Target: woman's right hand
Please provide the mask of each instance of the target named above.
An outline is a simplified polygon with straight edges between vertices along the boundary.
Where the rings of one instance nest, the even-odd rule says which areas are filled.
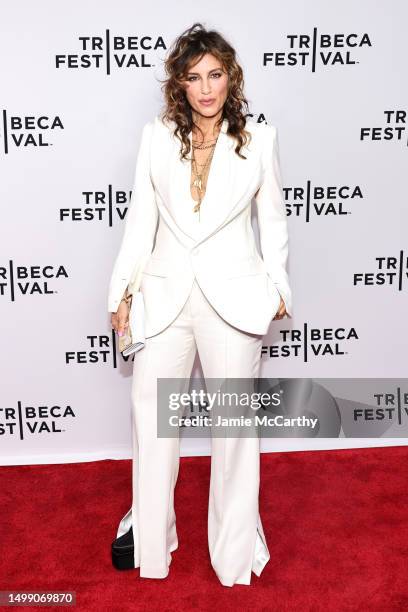
[[[112,313],[111,318],[111,324],[113,329],[117,332],[119,336],[122,336],[129,323],[129,314],[130,310],[129,306],[125,301],[121,301],[119,305],[118,309],[116,313]]]

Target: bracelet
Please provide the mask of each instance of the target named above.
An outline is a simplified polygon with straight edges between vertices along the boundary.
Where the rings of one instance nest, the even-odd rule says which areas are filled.
[[[127,296],[122,298],[120,301],[120,302],[124,301],[128,304],[131,300],[132,299],[132,295],[131,294]]]

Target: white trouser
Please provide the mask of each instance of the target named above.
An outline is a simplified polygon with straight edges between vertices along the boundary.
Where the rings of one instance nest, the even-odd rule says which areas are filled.
[[[120,522],[116,537],[123,535],[133,525],[135,567],[140,567],[140,577],[164,578],[168,575],[172,552],[178,547],[174,506],[174,490],[179,470],[179,438],[157,438],[157,378],[190,378],[197,349],[205,378],[254,378],[259,376],[262,336],[246,333],[225,322],[208,302],[198,284],[195,280],[191,292],[184,306],[174,321],[160,333],[147,339],[145,348],[135,354],[132,385],[133,495],[132,506]],[[270,558],[258,509],[260,453],[258,437],[214,437],[212,441],[211,471],[208,514],[208,541],[211,564],[223,586],[231,586],[235,583],[249,585],[251,580],[251,569],[258,577]]]

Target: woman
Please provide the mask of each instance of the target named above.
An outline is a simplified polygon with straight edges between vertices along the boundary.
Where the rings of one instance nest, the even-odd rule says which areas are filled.
[[[133,504],[119,524],[113,550],[126,551],[126,546],[134,544],[130,566],[140,568],[140,577],[161,578],[168,576],[172,553],[178,546],[173,499],[179,464],[179,439],[157,437],[157,378],[189,378],[197,350],[205,378],[253,379],[259,375],[262,339],[272,320],[291,315],[291,295],[286,268],[288,252],[287,220],[282,194],[276,128],[244,119],[248,104],[242,93],[243,75],[234,50],[217,31],[207,31],[196,23],[176,40],[165,63],[167,78],[164,85],[166,111],[144,126],[138,157],[131,203],[127,215],[124,235],[110,281],[109,298],[112,326],[120,336],[128,322],[129,300],[127,289],[131,276],[144,295],[146,319],[146,346],[135,354],[132,385]],[[208,514],[208,546],[212,565],[222,585],[250,584],[252,571],[259,576],[270,557],[258,509],[259,481],[259,438],[225,436],[212,439],[211,473]],[[257,251],[251,223],[251,199],[256,201],[262,258]]]

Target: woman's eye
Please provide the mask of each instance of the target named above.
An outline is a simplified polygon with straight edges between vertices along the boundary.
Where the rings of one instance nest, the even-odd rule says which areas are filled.
[[[187,81],[191,81],[190,82],[195,80],[198,78],[195,76],[189,76],[191,77],[187,77]],[[221,72],[217,73],[213,73],[211,76],[219,78],[220,76],[221,78]]]

